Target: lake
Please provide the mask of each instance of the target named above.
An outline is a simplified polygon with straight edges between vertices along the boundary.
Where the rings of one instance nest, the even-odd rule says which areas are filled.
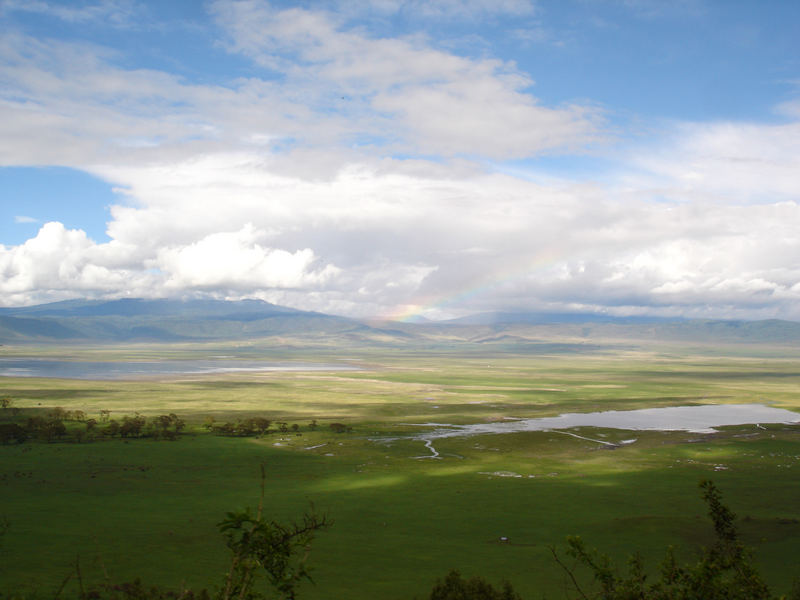
[[[498,422],[463,425],[429,424],[434,430],[415,437],[421,440],[427,440],[484,434],[496,434],[532,431],[561,430],[584,427],[609,428],[627,430],[658,430],[663,431],[678,430],[701,433],[713,433],[718,426],[770,423],[800,423],[800,413],[758,404],[726,404],[651,408],[623,411],[611,411],[563,414],[555,417],[511,420]]]
[[[129,361],[76,361],[30,358],[0,358],[0,377],[34,377],[95,380],[121,379],[135,379],[151,376],[167,376],[243,372],[288,371],[343,371],[360,370],[357,366],[339,363],[330,364],[322,363],[279,361],[252,361],[220,358],[189,360]]]

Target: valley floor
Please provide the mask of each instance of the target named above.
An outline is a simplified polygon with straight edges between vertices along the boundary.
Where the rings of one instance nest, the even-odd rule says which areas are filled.
[[[228,510],[258,504],[260,464],[267,468],[266,510],[280,520],[300,516],[310,503],[333,518],[334,526],[316,539],[310,560],[316,584],[301,587],[301,598],[406,599],[423,596],[451,567],[496,582],[507,578],[525,598],[563,598],[566,582],[548,550],[574,533],[620,559],[639,549],[653,571],[668,544],[687,560],[712,534],[698,490],[699,481],[713,478],[738,516],[743,536],[775,591],[787,591],[794,574],[784,557],[800,555],[800,425],[750,424],[720,428],[717,432],[643,431],[593,427],[442,438],[432,443],[419,437],[432,423],[467,424],[550,417],[565,413],[709,404],[763,404],[800,413],[800,363],[776,349],[738,347],[704,353],[701,348],[636,348],[533,355],[508,352],[354,351],[347,357],[363,371],[233,373],[131,381],[0,378],[0,396],[12,399],[3,416],[7,421],[60,408],[100,420],[140,414],[148,418],[174,412],[188,423],[177,441],[101,439],[79,443],[34,441],[0,446],[0,516],[9,526],[1,540],[0,580],[7,587],[51,596],[78,561],[85,580],[141,580],[170,586],[215,587],[227,568],[226,548],[216,526]],[[97,351],[107,358],[203,356],[220,348],[122,347]],[[258,416],[272,421],[271,433],[252,437],[214,436],[202,424],[233,422]],[[302,359],[325,362],[332,354],[322,351]],[[251,359],[260,349],[245,347],[241,357]],[[4,347],[6,356],[31,350]]]

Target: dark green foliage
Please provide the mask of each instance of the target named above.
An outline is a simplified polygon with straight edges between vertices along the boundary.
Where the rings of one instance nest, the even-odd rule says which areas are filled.
[[[5,444],[17,443],[22,443],[26,441],[28,437],[26,430],[21,426],[15,423],[0,423],[0,443]]]
[[[437,580],[429,596],[429,600],[521,600],[520,596],[516,593],[508,582],[504,582],[501,589],[497,590],[483,578],[476,576],[469,579],[463,579],[457,570],[451,570],[443,580]]]
[[[146,424],[146,418],[138,414],[133,417],[125,416],[119,430],[119,435],[124,438],[131,437],[140,437]]]
[[[51,442],[57,439],[61,439],[66,435],[67,431],[63,421],[53,419],[55,420],[46,421],[42,423],[38,430],[40,434],[46,441]]]
[[[253,515],[247,510],[227,513],[226,518],[218,526],[227,538],[226,543],[232,554],[231,566],[221,598],[226,600],[230,598],[257,598],[262,596],[253,589],[256,578],[262,570],[268,581],[279,593],[282,598],[291,599],[296,598],[296,589],[303,579],[312,580],[305,565],[315,532],[328,527],[330,523],[325,516],[319,516],[311,512],[305,514],[301,522],[286,524],[264,520],[259,514]]]
[[[585,599],[593,598],[605,600],[768,600],[774,597],[754,565],[751,553],[739,540],[734,513],[722,503],[720,492],[711,481],[703,481],[701,486],[717,538],[712,545],[703,549],[697,563],[680,566],[677,562],[671,547],[661,565],[660,578],[648,584],[642,560],[637,554],[630,558],[627,573],[623,574],[613,565],[608,557],[593,549],[588,549],[579,537],[569,537],[567,554],[589,569],[596,585],[593,591],[583,590],[573,569],[565,565],[553,548],[553,557],[565,570],[579,597]]]
[[[0,412],[0,444],[18,444],[30,440],[40,440],[50,442],[62,441],[79,443],[95,441],[100,438],[144,438],[176,440],[185,427],[185,422],[174,413],[158,416],[148,420],[142,415],[124,416],[121,422],[108,418],[109,411],[100,411],[103,427],[99,427],[98,420],[86,417],[85,412],[80,410],[68,411],[60,407],[55,407],[46,412],[29,409],[25,411],[29,416],[17,419],[17,408],[12,409],[13,416]]]
[[[155,439],[161,438],[171,440],[176,440],[181,431],[185,428],[185,422],[174,413],[166,415],[161,415],[151,420],[149,435]]]
[[[108,421],[106,426],[103,430],[103,435],[109,436],[113,438],[114,437],[119,434],[120,430],[120,426],[118,422],[112,419],[113,420]]]
[[[51,419],[60,421],[67,420],[70,416],[69,411],[67,411],[61,407],[55,407],[51,410],[49,415]]]
[[[2,547],[2,543],[3,537],[10,527],[10,523],[8,521],[6,517],[0,517],[0,547]]]
[[[211,418],[207,418],[204,428],[218,435],[237,437],[247,437],[258,436],[276,432],[285,433],[299,431],[299,425],[295,424],[291,425],[285,422],[276,422],[277,427],[276,431],[268,429],[273,422],[263,417],[251,417],[233,422],[217,423]]]
[[[238,599],[253,599],[265,597],[253,588],[258,576],[263,570],[269,583],[284,599],[292,600],[296,598],[297,588],[303,579],[311,580],[306,564],[311,543],[317,531],[325,529],[331,525],[327,517],[318,515],[312,510],[304,514],[301,521],[284,524],[262,518],[265,472],[262,464],[262,489],[261,502],[255,516],[248,510],[227,513],[226,518],[217,525],[226,538],[226,543],[232,554],[231,565],[219,597],[223,600]]]

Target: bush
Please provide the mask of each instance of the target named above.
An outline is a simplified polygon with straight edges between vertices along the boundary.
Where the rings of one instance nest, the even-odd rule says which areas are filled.
[[[502,589],[497,590],[483,578],[477,576],[464,580],[457,570],[451,570],[444,580],[437,580],[429,596],[429,600],[521,600],[520,596],[516,593],[508,582],[503,582]]]

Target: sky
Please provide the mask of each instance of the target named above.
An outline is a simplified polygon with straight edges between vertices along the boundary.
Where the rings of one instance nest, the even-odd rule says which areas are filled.
[[[800,42],[797,38],[800,4],[792,0],[320,0],[314,2],[251,0],[94,1],[0,0],[0,306],[21,306],[74,298],[256,298],[296,308],[364,318],[446,319],[484,311],[569,312],[699,318],[800,320]]]

